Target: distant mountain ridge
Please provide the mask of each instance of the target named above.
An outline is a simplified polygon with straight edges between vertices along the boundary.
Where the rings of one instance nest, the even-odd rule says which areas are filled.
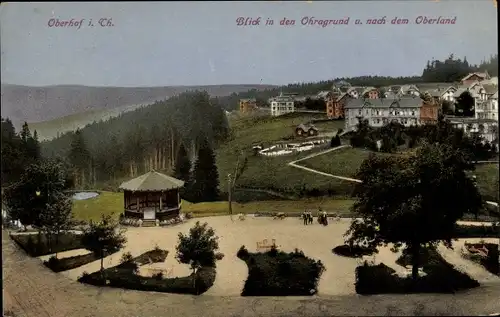
[[[157,100],[163,100],[189,90],[205,90],[212,96],[225,96],[254,89],[259,90],[271,89],[277,87],[272,85],[222,85],[188,86],[142,87],[97,87],[73,85],[37,86],[26,86],[10,84],[1,84],[1,107],[2,117],[9,117],[17,128],[24,120],[28,123],[46,121],[70,115],[91,111],[109,110],[120,107],[141,104],[151,103]]]

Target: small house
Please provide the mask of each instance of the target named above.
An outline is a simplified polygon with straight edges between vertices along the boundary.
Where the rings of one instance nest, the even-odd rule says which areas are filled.
[[[319,131],[318,130],[315,126],[311,125],[299,124],[295,129],[295,135],[298,136],[306,137],[311,136],[317,136]]]

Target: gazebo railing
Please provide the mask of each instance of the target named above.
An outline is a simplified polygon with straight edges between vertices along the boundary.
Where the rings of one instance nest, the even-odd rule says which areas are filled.
[[[181,207],[182,203],[180,201],[178,205],[166,204],[163,205],[161,211],[164,211],[173,210]],[[139,204],[139,211],[140,209],[149,208],[158,208],[159,210],[159,204],[155,204],[143,202]],[[137,203],[133,202],[135,203],[131,203],[124,209],[128,210],[133,211],[138,211],[137,207]]]
[[[142,213],[144,209],[150,209],[154,210],[156,208],[154,207],[144,207],[140,209],[131,209],[129,205],[129,208],[125,208],[125,211],[130,212],[138,213]],[[180,203],[179,206],[163,208],[161,210],[159,209],[156,210],[156,212],[162,213],[164,212],[175,211],[181,208]]]

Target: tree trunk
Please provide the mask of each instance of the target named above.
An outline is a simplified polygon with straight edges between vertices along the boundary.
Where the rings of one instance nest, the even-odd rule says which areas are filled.
[[[198,295],[198,293],[196,289],[196,269],[193,269],[193,289],[195,290],[195,294]]]
[[[228,198],[229,210],[229,214],[232,218],[233,211],[232,213],[232,187],[231,180],[229,180],[228,183]]]
[[[419,243],[415,243],[411,245],[412,263],[412,278],[415,283],[418,278],[418,271],[419,267],[420,253],[419,254],[420,249],[420,245]]]
[[[101,272],[105,271],[104,270],[103,265],[104,254],[104,250],[102,248],[100,251],[101,262],[100,260],[101,266]]]
[[[59,243],[59,236],[60,232],[58,230],[56,233],[56,238],[55,236],[56,242],[55,246],[57,247]],[[55,257],[57,258],[57,250],[55,253]]]

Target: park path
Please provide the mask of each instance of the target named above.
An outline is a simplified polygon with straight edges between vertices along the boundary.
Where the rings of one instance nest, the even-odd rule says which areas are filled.
[[[351,147],[347,145],[342,145],[337,147],[331,148],[327,150],[312,154],[298,160],[293,161],[288,163],[288,165],[297,168],[302,169],[307,171],[325,176],[343,180],[354,182],[361,182],[360,180],[352,178],[350,178],[342,176],[334,175],[316,170],[300,165],[296,164],[296,163],[315,157],[322,155],[341,149],[349,147]]]
[[[411,294],[407,295],[339,296],[299,298],[289,297],[264,297],[258,298],[235,296],[194,296],[135,291],[107,288],[99,288],[80,284],[45,268],[38,259],[29,257],[17,247],[9,237],[7,231],[2,230],[4,316],[29,317],[80,317],[103,316],[113,317],[152,316],[272,316],[334,316],[338,315],[349,316],[430,315],[486,315],[500,311],[500,284],[491,285],[455,294]]]
[[[297,168],[304,170],[321,175],[328,177],[349,181],[359,183],[363,182],[361,180],[342,176],[330,174],[313,169],[297,164],[298,162],[322,155],[338,150],[351,147],[350,145],[340,145],[342,146],[335,147],[327,150],[312,154],[303,158],[288,163],[289,166]],[[486,201],[487,204],[498,207],[498,203],[491,201]]]

